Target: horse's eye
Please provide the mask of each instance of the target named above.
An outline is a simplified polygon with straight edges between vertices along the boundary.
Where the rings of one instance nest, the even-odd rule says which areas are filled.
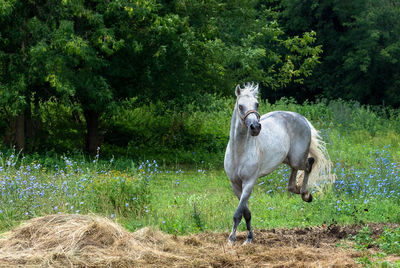
[[[239,105],[239,109],[242,110],[243,110],[243,106],[241,105]]]
[[[255,106],[258,110],[259,107],[259,103],[256,103]]]

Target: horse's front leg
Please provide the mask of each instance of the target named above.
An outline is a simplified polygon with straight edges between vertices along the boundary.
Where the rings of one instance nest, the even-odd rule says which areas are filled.
[[[254,187],[255,180],[244,182],[243,181],[242,192],[240,198],[239,204],[234,214],[233,219],[233,227],[230,235],[228,239],[228,243],[232,244],[235,242],[236,238],[236,231],[239,224],[243,216],[245,217],[247,227],[248,231],[247,239],[245,243],[247,242],[247,243],[251,242],[253,238],[253,234],[251,228],[251,214],[247,204],[252,191],[253,185]]]
[[[244,244],[248,243],[251,243],[253,239],[253,232],[251,226],[251,213],[248,207],[248,203],[247,203],[244,209],[244,217],[246,222],[247,230],[247,237],[245,242],[244,243]]]

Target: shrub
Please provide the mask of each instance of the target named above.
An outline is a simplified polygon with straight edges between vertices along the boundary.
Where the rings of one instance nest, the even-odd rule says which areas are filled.
[[[156,159],[171,164],[177,163],[196,164],[204,162],[213,166],[222,166],[224,152],[229,138],[230,123],[235,99],[221,97],[211,94],[206,94],[192,99],[176,100],[169,100],[145,103],[132,99],[115,104],[114,109],[102,115],[100,128],[103,140],[102,154],[108,157],[116,155],[129,158],[135,161],[150,159]],[[398,144],[399,140],[396,133],[400,131],[400,112],[394,109],[382,106],[365,106],[353,101],[333,100],[320,100],[315,103],[306,102],[299,104],[292,98],[284,98],[272,104],[265,100],[260,101],[260,114],[276,110],[286,110],[298,112],[310,120],[317,129],[321,131],[322,136],[329,145],[333,145],[342,135],[347,135],[356,143],[360,143],[371,137],[377,137],[383,142],[379,145]],[[75,107],[64,105],[51,100],[37,105],[37,109],[31,110],[39,114],[32,115],[41,120],[40,124],[42,129],[36,148],[47,153],[53,151],[58,154],[68,152],[79,152],[83,146],[83,139],[85,134],[84,119],[80,110]]]

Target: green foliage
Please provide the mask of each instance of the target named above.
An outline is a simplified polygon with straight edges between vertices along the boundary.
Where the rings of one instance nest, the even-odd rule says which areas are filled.
[[[102,114],[100,128],[102,134],[103,144],[101,148],[102,154],[108,157],[116,156],[138,160],[154,159],[170,164],[180,163],[195,165],[204,164],[215,167],[222,166],[224,153],[229,137],[229,128],[235,99],[223,98],[209,94],[205,94],[200,98],[195,100],[185,99],[186,105],[182,106],[173,100],[162,102],[161,101],[143,104],[136,98],[126,100],[115,106],[114,111]],[[361,155],[368,151],[375,151],[375,146],[363,141],[372,139],[381,147],[391,144],[394,151],[393,156],[396,160],[400,158],[399,152],[395,150],[400,139],[396,133],[400,131],[400,115],[397,110],[386,107],[377,107],[361,105],[356,102],[349,102],[341,100],[331,101],[324,100],[314,103],[306,102],[299,104],[293,99],[283,98],[275,103],[261,100],[259,109],[261,114],[276,110],[288,110],[297,112],[308,118],[321,133],[326,142],[335,150],[331,157],[339,159],[344,152],[355,155],[350,159],[361,159]],[[39,151],[54,152],[60,154],[81,152],[82,138],[85,134],[85,129],[83,112],[76,106],[65,105],[50,100],[32,108],[32,115],[41,129],[32,145]],[[6,121],[7,114],[0,115]],[[358,161],[353,161],[350,165],[355,165]]]
[[[316,2],[312,0],[282,0],[280,4],[281,11],[279,23],[285,28],[286,32],[293,35],[312,30],[317,33],[317,40],[316,44],[321,45],[324,52],[321,56],[321,63],[315,71],[313,76],[307,81],[304,90],[295,85],[286,93],[302,99],[321,94],[329,98],[341,98],[355,100],[365,104],[391,105],[396,107],[400,105],[398,78],[399,78],[399,63],[398,59],[400,50],[400,24],[398,18],[400,14],[400,7],[398,1],[380,0],[367,0],[347,1],[325,0]],[[300,94],[294,91],[299,90]]]
[[[378,252],[379,253],[373,254],[372,254],[365,252],[362,257],[356,258],[355,261],[360,264],[364,267],[372,268],[373,267],[387,268],[391,267],[395,268],[399,267],[399,262],[397,261],[393,263],[385,260],[384,259],[386,256],[386,254]]]
[[[56,152],[75,151],[79,151],[83,146],[84,127],[83,122],[83,116],[71,105],[64,105],[52,99],[46,102],[39,103],[34,115],[38,118],[41,126],[40,133],[38,133],[36,138],[41,140],[36,142],[37,146],[35,151],[50,151],[52,150]]]
[[[177,107],[173,101],[152,103],[148,105],[135,104],[134,100],[124,102],[109,119],[105,120],[102,128],[110,130],[105,135],[103,150],[107,154],[111,154],[116,152],[133,157],[144,159],[163,159],[170,163],[176,162],[197,163],[204,161],[217,161],[217,157],[222,157],[229,134],[227,127],[230,121],[231,101],[227,99],[219,99],[212,95],[205,95],[200,102],[194,102],[187,105],[181,110],[176,109]]]
[[[389,227],[385,227],[385,229],[381,236],[376,241],[380,249],[389,254],[395,254],[400,255],[400,228],[390,229]]]
[[[355,248],[359,250],[363,250],[372,247],[375,243],[375,242],[371,236],[372,234],[371,230],[370,230],[368,225],[366,225],[354,236],[352,238],[356,243]]]
[[[86,122],[86,140],[80,144],[93,154],[100,143],[98,118],[106,112],[111,113],[123,99],[136,97],[141,101],[174,100],[175,105],[182,107],[204,94],[231,95],[233,86],[240,81],[257,80],[266,87],[274,89],[282,87],[293,81],[301,83],[305,77],[309,76],[317,63],[321,48],[315,45],[315,33],[311,31],[292,38],[285,35],[276,20],[276,14],[265,6],[264,1],[176,1],[168,2],[148,0],[136,1],[121,0],[89,2],[85,1],[62,1],[58,0],[29,2],[18,0],[3,4],[0,14],[0,101],[8,114],[17,117],[49,99],[71,107],[73,112],[82,111]],[[24,135],[19,135],[17,145],[25,150]],[[15,128],[18,133],[24,132],[20,124]],[[9,125],[9,132],[14,132]]]
[[[96,213],[101,213],[105,214],[105,212],[113,213],[113,212],[122,217],[127,217],[133,215],[141,216],[146,213],[148,199],[150,194],[147,183],[145,179],[138,179],[128,175],[115,171],[110,174],[100,175],[95,178],[92,184],[94,198],[98,199],[98,205],[94,208]]]
[[[204,231],[205,228],[203,220],[201,219],[201,215],[197,208],[196,207],[196,203],[193,203],[193,210],[192,217],[196,227],[200,230],[198,231]]]
[[[357,235],[350,237],[356,243],[354,247],[358,250],[363,250],[363,256],[356,259],[356,262],[361,264],[365,267],[398,267],[399,263],[398,261],[394,263],[389,262],[386,260],[382,260],[389,254],[395,254],[400,255],[400,227],[393,230],[386,226],[383,232],[379,238],[375,240],[372,237],[372,232],[366,224],[359,232]],[[365,250],[373,246],[377,246],[384,252],[377,252],[376,254],[372,254]]]

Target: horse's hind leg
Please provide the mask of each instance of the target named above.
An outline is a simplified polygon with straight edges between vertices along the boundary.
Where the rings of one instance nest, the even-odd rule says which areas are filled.
[[[312,166],[314,162],[315,161],[313,157],[311,157],[307,159],[306,168],[304,171],[304,176],[302,186],[300,190],[301,195],[303,200],[306,202],[311,202],[312,200],[312,196],[309,192],[307,188],[308,181],[309,175],[312,169]]]
[[[296,194],[300,194],[300,189],[297,185],[296,182],[296,178],[298,170],[294,168],[292,168],[292,169],[288,184],[288,191],[289,191]]]

